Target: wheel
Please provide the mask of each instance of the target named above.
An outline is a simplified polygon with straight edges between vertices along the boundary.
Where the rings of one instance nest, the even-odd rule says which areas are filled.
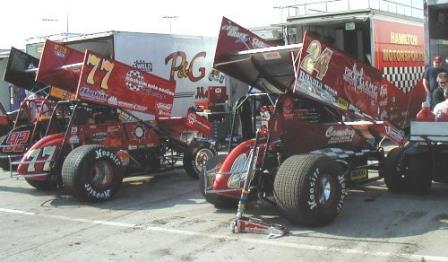
[[[381,174],[384,178],[385,183],[389,191],[396,193],[402,193],[405,191],[408,179],[406,173],[402,157],[403,155],[403,148],[398,147],[391,150],[388,154],[384,162],[382,169],[380,170]]]
[[[120,160],[115,153],[104,147],[97,145],[83,145],[72,150],[67,156],[63,164],[61,174],[64,187],[76,198],[82,201],[95,202],[105,201],[111,198],[118,190],[121,185],[123,177],[122,170],[122,165]]]
[[[432,173],[431,175],[432,165],[430,155],[425,153],[420,154],[406,156],[408,182],[407,189],[411,194],[422,195],[429,194],[432,182]]]
[[[274,181],[274,196],[277,205],[281,212],[289,219],[294,222],[308,226],[321,226],[329,223],[334,220],[341,210],[343,205],[345,194],[345,180],[342,167],[334,160],[326,156],[308,154],[310,155],[294,155],[285,160],[279,168]]]
[[[207,161],[217,154],[211,147],[209,143],[205,142],[193,142],[184,154],[183,161],[184,168],[189,176],[196,179],[200,176],[203,164],[204,166]]]
[[[10,169],[10,165],[8,157],[7,159],[7,154],[0,153],[0,167],[5,170],[9,171]],[[7,135],[1,136],[0,139],[0,145],[5,145],[6,140],[8,136],[8,133]]]
[[[26,182],[33,187],[39,190],[44,191],[50,191],[56,189],[58,184],[56,180],[49,180],[51,179],[43,180],[36,180],[29,178],[25,178]]]
[[[206,194],[205,191],[205,177],[201,174],[199,177],[199,188],[202,195],[207,202],[212,204],[218,209],[232,209],[236,208],[238,204],[238,200],[230,198],[223,197],[217,194]],[[207,171],[215,168],[224,161],[224,159],[228,156],[226,155],[216,155],[206,162],[205,166]]]

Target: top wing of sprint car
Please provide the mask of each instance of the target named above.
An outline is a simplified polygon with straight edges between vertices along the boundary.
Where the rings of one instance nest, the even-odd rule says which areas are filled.
[[[4,77],[4,80],[10,83],[20,87],[24,88],[29,91],[33,92],[37,92],[44,96],[48,94],[48,91],[45,84],[37,82],[35,79],[36,77],[36,73],[40,60],[20,50],[13,47],[11,48]]]
[[[170,115],[171,110],[174,97],[175,83],[146,72],[138,70],[118,61],[104,57],[89,50],[84,53],[55,42],[48,40],[45,44],[36,78],[36,81],[60,88],[65,91],[75,94],[75,98],[85,101],[146,113],[165,116]]]
[[[230,20],[223,18],[214,63],[215,68],[227,74],[266,92],[279,94],[290,93],[317,101],[355,118],[371,121],[389,121],[395,126],[402,128],[407,127],[410,121],[419,109],[424,96],[424,89],[415,87],[410,93],[405,93],[384,78],[378,70],[353,58],[348,54],[340,50],[311,34],[305,32],[304,43],[278,47],[268,46],[269,44]]]

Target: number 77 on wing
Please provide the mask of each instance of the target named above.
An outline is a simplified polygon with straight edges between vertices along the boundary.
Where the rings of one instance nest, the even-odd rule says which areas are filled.
[[[157,115],[170,115],[174,97],[175,86],[175,82],[155,76],[147,72],[136,69],[130,66],[110,58],[106,58],[87,49],[84,60],[78,85],[76,97],[83,100],[106,105],[116,107]]]

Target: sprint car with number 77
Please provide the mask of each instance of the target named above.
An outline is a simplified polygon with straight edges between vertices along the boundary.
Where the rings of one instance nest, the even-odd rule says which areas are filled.
[[[47,40],[43,51],[36,77],[37,81],[59,89],[71,94],[72,99],[58,101],[53,109],[45,135],[30,148],[18,163],[17,171],[32,186],[41,190],[47,190],[62,186],[79,200],[95,202],[108,200],[117,192],[122,182],[123,177],[157,171],[163,168],[171,167],[182,158],[187,175],[197,178],[200,165],[216,154],[207,142],[194,141],[189,144],[179,139],[182,133],[188,131],[195,131],[205,135],[210,135],[211,127],[207,120],[198,115],[192,110],[188,110],[187,117],[170,117],[174,95],[175,83],[134,68],[115,60],[107,58],[88,50],[83,54],[66,46]],[[142,120],[138,113],[150,114],[156,117],[152,120]]]

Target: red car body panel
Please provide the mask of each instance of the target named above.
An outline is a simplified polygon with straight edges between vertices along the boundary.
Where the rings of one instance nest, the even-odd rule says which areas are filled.
[[[64,133],[58,133],[50,135],[44,137],[35,143],[26,153],[22,158],[20,162],[21,162],[17,168],[17,172],[21,175],[34,174],[48,173],[50,172],[49,168],[51,163],[54,161],[57,156],[57,152],[60,151],[64,137]],[[43,180],[48,179],[44,176],[37,176],[32,178],[35,180]]]

